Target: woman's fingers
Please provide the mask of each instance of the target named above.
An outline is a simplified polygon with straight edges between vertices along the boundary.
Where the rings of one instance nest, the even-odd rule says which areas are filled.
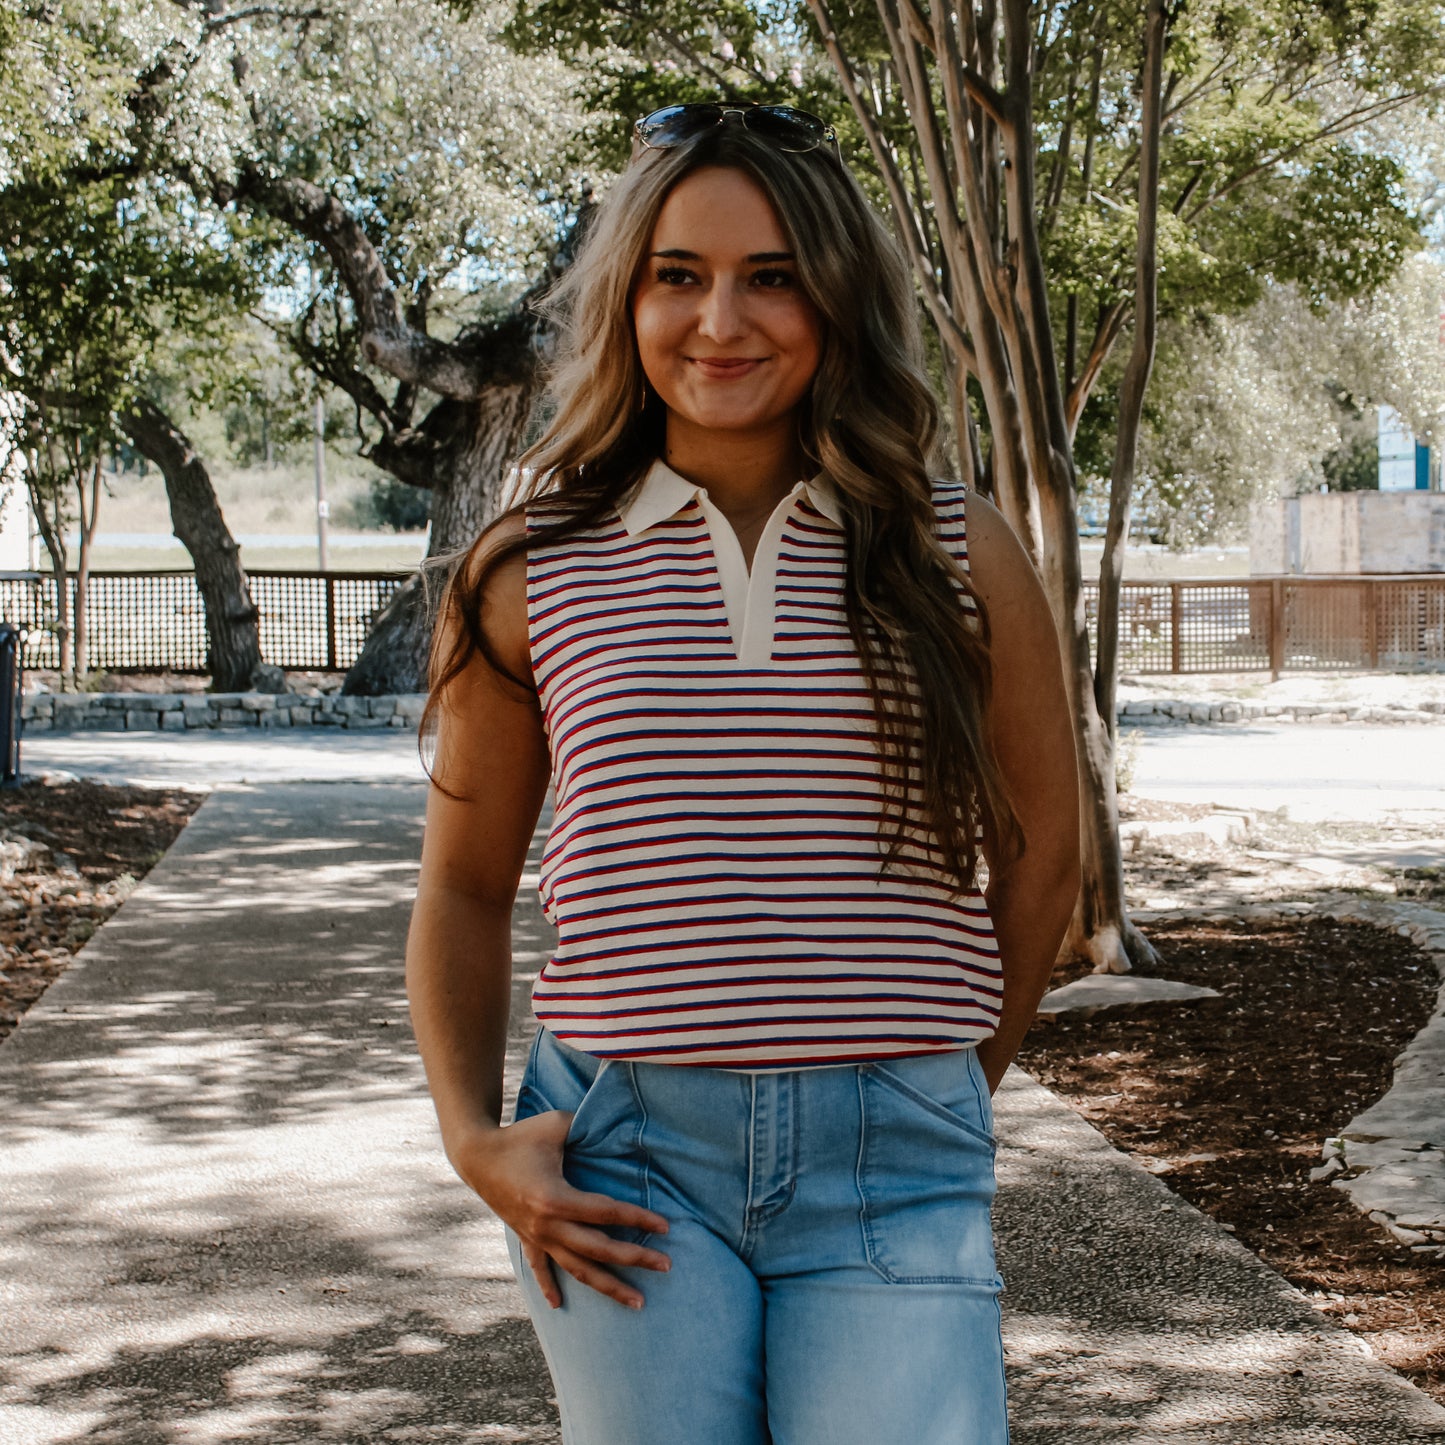
[[[580,1191],[567,1182],[562,1170],[565,1140],[572,1116],[565,1111],[549,1111],[480,1135],[458,1165],[458,1172],[516,1233],[544,1298],[555,1308],[562,1302],[554,1265],[560,1266],[578,1281],[636,1309],[641,1306],[641,1294],[612,1272],[620,1268],[644,1268],[659,1272],[670,1270],[671,1260],[659,1250],[614,1238],[608,1229],[631,1229],[647,1235],[666,1235],[668,1220],[655,1212],[605,1194]]]
[[[575,1190],[568,1186],[568,1196],[565,1202],[565,1211],[571,1217],[595,1224],[634,1228],[653,1234],[666,1234],[669,1226],[664,1217],[649,1210],[603,1194]]]
[[[557,1221],[538,1241],[555,1257],[554,1245],[565,1248],[576,1254],[612,1267],[638,1267],[668,1273],[672,1262],[666,1254],[643,1245],[617,1240],[601,1231],[573,1221]]]
[[[543,1297],[552,1308],[560,1307],[562,1299],[551,1260],[545,1252],[525,1241],[521,1241],[522,1252],[533,1273]]]
[[[580,1283],[632,1309],[642,1309],[644,1302],[642,1294],[610,1271],[589,1259],[566,1248],[556,1247],[548,1251],[555,1262]]]

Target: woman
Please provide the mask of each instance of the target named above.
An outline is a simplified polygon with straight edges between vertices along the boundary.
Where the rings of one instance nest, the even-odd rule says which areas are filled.
[[[436,745],[421,874],[406,963],[413,1018],[450,1161],[505,1224],[513,1261],[547,1358],[570,1445],[996,1445],[1008,1436],[990,1209],[994,1188],[991,1095],[1033,1017],[1078,891],[1075,764],[1055,632],[1037,575],[995,509],[925,469],[936,427],[906,265],[815,117],[787,108],[673,106],[638,123],[639,154],[609,195],[556,300],[564,336],[546,431],[521,461],[533,487],[473,546],[450,589],[432,665]],[[501,1125],[512,905],[549,779],[557,797],[539,888],[560,940],[532,992],[540,1023],[511,1124]]]

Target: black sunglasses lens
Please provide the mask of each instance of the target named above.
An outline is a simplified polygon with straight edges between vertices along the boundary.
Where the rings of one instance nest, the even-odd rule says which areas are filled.
[[[722,108],[718,104],[681,104],[664,107],[649,114],[636,124],[637,137],[645,144],[664,147],[674,145],[718,124],[722,117]]]
[[[744,122],[750,130],[782,148],[792,150],[807,150],[821,145],[827,137],[827,127],[823,121],[810,113],[786,106],[759,106],[743,113]]]

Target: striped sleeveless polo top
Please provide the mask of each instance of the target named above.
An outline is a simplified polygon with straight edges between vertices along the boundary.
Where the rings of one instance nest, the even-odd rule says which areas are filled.
[[[976,888],[960,896],[919,874],[879,876],[880,766],[871,698],[846,621],[843,513],[825,477],[798,483],[771,513],[749,569],[733,528],[701,488],[658,461],[606,522],[566,541],[534,547],[526,557],[530,654],[551,753],[555,813],[540,865],[538,894],[559,941],[533,988],[538,1021],[571,1046],[597,1056],[752,1070],[846,1063],[963,1047],[993,1034],[1003,994],[999,954],[985,901]],[[957,482],[934,483],[940,539],[966,565],[965,488]],[[536,531],[540,515],[528,505],[526,527]]]

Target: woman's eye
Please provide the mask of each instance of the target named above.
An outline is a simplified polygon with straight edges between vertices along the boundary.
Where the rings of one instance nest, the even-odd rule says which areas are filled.
[[[790,271],[774,269],[772,270],[762,270],[754,273],[754,283],[768,289],[782,289],[794,285],[797,277]]]
[[[656,280],[663,285],[668,286],[685,284],[696,279],[695,274],[685,268],[673,266],[660,266],[656,272]]]

